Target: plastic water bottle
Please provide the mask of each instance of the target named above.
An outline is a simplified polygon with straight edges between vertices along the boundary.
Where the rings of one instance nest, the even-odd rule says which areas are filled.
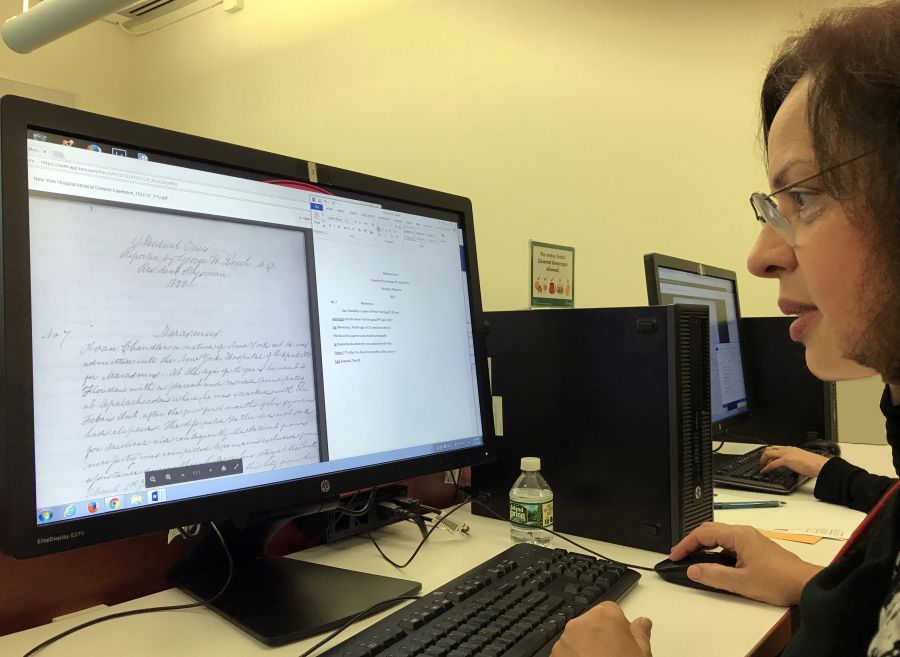
[[[553,494],[547,482],[540,473],[541,461],[536,457],[522,457],[521,462],[521,474],[510,489],[509,498],[510,537],[514,543],[533,543],[545,545],[551,541],[552,535],[540,528],[553,529]]]

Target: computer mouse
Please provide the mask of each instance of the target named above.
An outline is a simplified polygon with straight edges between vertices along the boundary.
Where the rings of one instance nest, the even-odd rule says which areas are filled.
[[[715,552],[699,551],[689,555],[680,561],[673,561],[666,559],[656,564],[653,569],[666,581],[676,584],[709,591],[724,593],[725,591],[704,585],[690,579],[686,571],[690,565],[702,563],[714,563],[734,568],[736,564],[736,557],[729,552]]]
[[[841,452],[839,444],[835,441],[831,440],[812,440],[800,445],[801,448],[826,456],[840,456]]]

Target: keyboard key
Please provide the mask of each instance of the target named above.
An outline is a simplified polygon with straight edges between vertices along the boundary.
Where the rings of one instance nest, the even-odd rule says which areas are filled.
[[[545,634],[536,631],[528,634],[505,652],[506,653],[502,653],[503,657],[531,657],[537,651],[545,646],[548,639]]]

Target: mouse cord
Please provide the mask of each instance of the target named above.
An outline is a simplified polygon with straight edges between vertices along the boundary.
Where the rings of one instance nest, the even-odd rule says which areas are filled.
[[[627,563],[619,560],[609,558],[585,546],[580,544],[568,537],[546,528],[540,528],[536,527],[532,529],[539,529],[549,533],[573,545],[578,548],[603,560],[611,563],[620,565],[637,570],[654,571],[654,568]],[[498,519],[507,522],[508,520],[483,503],[473,498],[470,502],[477,504]]]

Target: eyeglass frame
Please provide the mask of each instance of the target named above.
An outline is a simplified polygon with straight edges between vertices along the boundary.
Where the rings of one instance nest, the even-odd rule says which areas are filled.
[[[769,225],[781,235],[790,246],[796,246],[796,239],[794,226],[781,212],[773,199],[773,197],[809,181],[817,178],[831,171],[851,163],[873,153],[879,149],[873,149],[842,162],[825,168],[812,175],[790,183],[766,195],[761,192],[751,193],[749,200],[758,221],[764,225]]]

